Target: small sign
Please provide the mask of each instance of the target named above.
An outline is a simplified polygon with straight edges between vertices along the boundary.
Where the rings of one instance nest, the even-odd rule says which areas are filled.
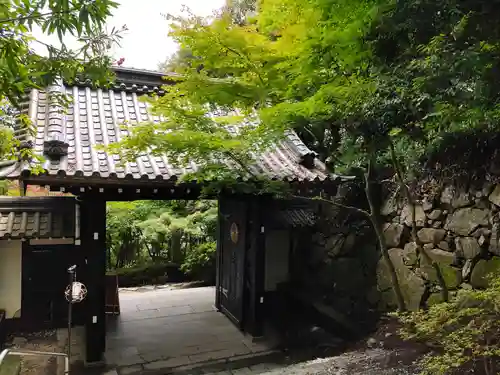
[[[67,301],[73,303],[77,303],[82,302],[85,298],[87,294],[87,289],[86,287],[83,283],[79,282],[73,282],[73,283],[67,286],[65,290],[65,297]]]

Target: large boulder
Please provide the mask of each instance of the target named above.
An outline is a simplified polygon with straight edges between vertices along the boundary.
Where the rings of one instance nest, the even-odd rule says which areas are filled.
[[[415,266],[417,263],[418,259],[417,246],[415,242],[410,242],[405,244],[403,254],[403,259],[404,263],[408,266]]]
[[[421,305],[422,304],[426,289],[425,281],[418,275],[407,267],[404,261],[404,250],[399,248],[389,249],[389,255],[395,268],[399,283],[407,308],[413,311],[418,310]],[[388,305],[394,305],[394,294],[391,289],[392,285],[390,274],[383,257],[379,262],[379,265],[377,271],[377,278],[379,289],[383,292],[382,297]]]
[[[443,229],[425,228],[421,228],[417,233],[417,235],[419,239],[422,243],[430,243],[437,244],[444,239],[446,235],[446,231]]]
[[[489,251],[494,254],[498,256],[500,256],[500,224],[496,223],[494,225],[493,223],[491,234],[489,246]]]
[[[441,197],[441,203],[451,206],[454,208],[458,208],[463,207],[470,205],[473,201],[472,197],[470,193],[463,190],[458,190],[453,186],[449,185],[442,190]]]
[[[477,240],[473,237],[455,237],[455,243],[457,251],[466,259],[473,259],[477,257],[481,252],[481,248]]]
[[[415,217],[416,225],[417,227],[421,227],[425,226],[426,218],[426,216],[423,207],[420,205],[416,205],[415,208]],[[401,213],[401,216],[400,221],[410,227],[412,226],[412,212],[411,205],[407,204],[406,204],[403,209]]]
[[[431,220],[439,220],[442,215],[442,210],[438,209],[434,209],[436,210],[432,210],[428,215],[428,218]]]
[[[395,223],[386,223],[385,225],[384,223],[383,231],[385,242],[388,247],[397,247],[400,245],[403,234],[405,228],[404,225],[399,224]]]
[[[500,206],[500,184],[497,184],[494,189],[491,193],[488,198],[490,202],[491,202],[497,206]]]
[[[453,208],[458,208],[465,207],[472,204],[473,203],[473,199],[471,195],[467,192],[461,191],[463,192],[458,192],[453,199],[451,204]]]
[[[489,211],[487,210],[480,209],[468,207],[456,210],[453,214],[449,215],[446,222],[445,227],[446,230],[449,230],[459,235],[463,236],[467,236],[480,226],[484,226],[488,225],[488,217]]]
[[[444,264],[449,265],[453,264],[454,258],[454,257],[453,253],[436,248],[429,250],[427,250],[427,253],[432,260],[437,262],[440,264]]]
[[[470,280],[470,284],[475,288],[486,288],[488,285],[488,276],[495,272],[500,272],[500,257],[494,257],[489,260],[482,259],[477,262],[472,271]]]

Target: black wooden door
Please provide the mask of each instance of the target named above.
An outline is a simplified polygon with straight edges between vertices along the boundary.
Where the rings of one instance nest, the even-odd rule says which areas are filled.
[[[243,201],[230,200],[220,200],[220,216],[219,218],[221,227],[220,238],[221,242],[220,251],[220,274],[219,297],[221,310],[238,326],[241,328],[243,324],[244,284],[245,255],[246,249],[247,208],[247,204]]]
[[[85,269],[83,260],[76,251],[79,247],[72,245],[27,245],[23,251],[23,284],[21,317],[25,326],[35,329],[64,327],[67,323],[68,305],[64,295],[65,289],[69,283],[69,278],[67,270],[70,266],[76,264],[77,279],[81,281],[84,277]],[[73,321],[77,324],[83,323],[83,305],[74,305],[73,314]]]

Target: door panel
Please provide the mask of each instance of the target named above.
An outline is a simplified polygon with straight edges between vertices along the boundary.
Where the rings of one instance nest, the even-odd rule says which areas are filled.
[[[85,271],[85,263],[82,258],[77,256],[78,247],[71,245],[45,245],[33,246],[27,245],[23,251],[23,283],[21,316],[26,325],[36,328],[48,327],[53,328],[66,326],[67,322],[68,304],[64,295],[65,289],[69,283],[69,277],[67,269],[76,263],[77,280],[83,281]],[[73,321],[78,324],[82,321],[83,306],[79,303],[74,305],[73,314]]]
[[[235,200],[220,200],[220,207],[221,232],[220,279],[219,294],[221,309],[237,326],[242,327],[243,322],[244,284],[244,275],[246,244],[247,210],[247,203]]]

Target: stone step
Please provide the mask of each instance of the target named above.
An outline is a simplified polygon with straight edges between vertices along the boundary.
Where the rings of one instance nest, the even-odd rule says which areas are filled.
[[[241,355],[235,355],[227,358],[204,360],[186,365],[176,366],[165,361],[147,364],[143,367],[136,366],[132,366],[115,369],[101,374],[103,375],[193,375],[215,373],[230,370],[234,370],[252,366],[268,364],[271,366],[275,363],[283,361],[285,357],[282,351],[276,350],[265,351]]]

